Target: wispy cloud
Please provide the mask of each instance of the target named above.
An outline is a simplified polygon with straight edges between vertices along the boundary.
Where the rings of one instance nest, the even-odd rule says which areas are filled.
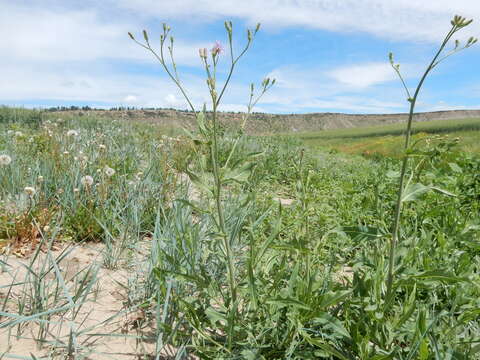
[[[348,112],[387,113],[398,112],[404,110],[405,104],[391,100],[402,96],[401,89],[397,87],[386,87],[383,83],[395,79],[395,75],[389,65],[382,64],[365,64],[331,69],[319,68],[303,68],[287,66],[275,69],[268,75],[279,79],[279,85],[273,88],[268,96],[263,100],[262,105],[270,104],[285,112],[289,110],[296,112],[321,111],[339,111],[335,109]],[[378,85],[377,89],[370,89],[367,96],[366,89],[373,85]]]
[[[0,52],[3,56],[0,60],[5,60],[5,56],[19,64],[26,62],[30,64],[36,62],[52,63],[97,61],[103,59],[122,59],[146,62],[155,62],[153,56],[149,56],[129,39],[127,33],[141,27],[130,19],[119,21],[106,21],[94,7],[87,10],[55,7],[46,9],[42,6],[24,6],[13,3],[2,4],[2,12],[0,12],[0,34],[5,34],[0,42]],[[209,45],[205,43],[186,43],[178,40],[175,44],[176,61],[182,65],[199,66],[201,63],[198,58],[197,48]]]
[[[260,22],[269,27],[304,26],[313,28],[344,32],[362,31],[378,37],[393,39],[406,39],[436,41],[448,29],[448,21],[457,13],[469,17],[480,18],[480,2],[472,0],[459,0],[455,1],[445,0],[428,1],[382,0],[269,0],[245,0],[240,2],[233,0],[185,0],[175,3],[152,0],[138,0],[134,2],[127,0],[119,0],[117,4],[136,12],[146,17],[179,18],[197,21],[209,21],[213,19],[222,19],[226,17],[244,18],[251,23]],[[476,24],[462,37],[480,33],[480,26]]]
[[[341,83],[354,88],[365,88],[377,84],[394,80],[397,78],[389,63],[369,63],[367,64],[363,64],[355,65],[333,69],[328,75],[335,80]]]

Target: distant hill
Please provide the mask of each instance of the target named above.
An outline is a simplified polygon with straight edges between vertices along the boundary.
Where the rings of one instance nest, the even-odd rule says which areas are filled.
[[[285,114],[253,113],[247,125],[246,132],[252,134],[264,134],[314,131],[331,129],[352,128],[405,122],[409,115],[404,113],[392,114],[354,114],[332,113]],[[195,123],[195,115],[191,112],[166,109],[164,110],[127,110],[101,111],[97,110],[79,111],[62,111],[56,112],[60,117],[62,113],[89,115],[95,115],[104,117],[134,121],[145,121],[155,123],[167,127],[175,127],[181,125],[187,127],[193,127]],[[480,118],[480,110],[454,110],[450,111],[442,111],[418,113],[414,116],[414,121],[446,120]],[[243,113],[223,112],[218,115],[221,122],[227,127],[236,127],[242,122]]]

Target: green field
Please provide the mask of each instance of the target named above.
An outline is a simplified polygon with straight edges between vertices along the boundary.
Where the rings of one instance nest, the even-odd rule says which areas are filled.
[[[403,135],[405,131],[406,124],[399,123],[381,126],[327,130],[315,132],[297,134],[295,136],[299,138],[307,145],[316,148],[324,148],[335,149],[346,153],[357,154],[379,154],[392,156],[396,156],[400,155],[404,140]],[[461,138],[456,149],[476,153],[480,152],[480,119],[464,119],[462,120],[442,120],[423,122],[418,122],[413,124],[414,139],[423,139],[437,135],[447,135],[451,138]]]
[[[260,359],[395,360],[478,359],[480,339],[480,222],[480,161],[475,154],[452,150],[433,141],[424,153],[410,160],[409,185],[405,188],[397,254],[393,256],[394,272],[392,292],[387,294],[388,253],[397,196],[400,161],[393,157],[369,157],[324,150],[325,146],[344,146],[347,141],[362,143],[390,138],[400,142],[401,125],[380,128],[327,131],[300,137],[318,148],[303,147],[300,140],[290,137],[242,137],[226,132],[218,138],[218,162],[222,175],[221,196],[214,198],[213,165],[208,141],[201,141],[201,132],[173,137],[157,125],[87,116],[58,116],[24,110],[0,109],[0,359]],[[415,124],[423,131],[461,133],[478,135],[478,121]],[[224,215],[225,233],[219,231],[218,203]]]

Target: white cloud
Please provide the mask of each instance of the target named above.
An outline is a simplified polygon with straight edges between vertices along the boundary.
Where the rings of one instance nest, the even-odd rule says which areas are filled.
[[[219,108],[220,111],[241,112],[246,112],[248,109],[246,105],[244,104],[238,104],[228,103],[226,104],[221,104]],[[264,108],[256,106],[252,109],[252,112],[268,112]]]
[[[303,26],[347,33],[359,31],[367,32],[376,36],[391,39],[436,41],[448,31],[450,21],[455,13],[470,18],[480,19],[480,2],[473,0],[458,0],[454,1],[446,0],[424,1],[390,0],[285,0],[244,0],[240,2],[235,0],[185,0],[175,3],[153,0],[138,0],[134,2],[127,0],[121,0],[114,3],[146,17],[176,18],[187,19],[191,21],[207,21],[235,17],[244,18],[252,24],[260,22],[268,27]],[[479,23],[474,23],[461,37],[467,37],[473,34],[479,36],[480,28]]]
[[[401,86],[386,84],[387,80],[393,80],[395,75],[392,69],[384,64],[359,64],[359,65],[337,68],[330,70],[323,68],[302,68],[287,66],[275,69],[267,75],[278,79],[278,86],[274,86],[260,103],[261,106],[269,105],[282,112],[301,111],[335,111],[332,109],[340,109],[344,111],[359,113],[388,113],[405,111],[407,104],[390,100],[405,98]],[[377,67],[382,69],[381,76],[376,75]],[[367,88],[375,83],[377,87]],[[387,68],[392,75],[388,75]],[[336,77],[332,81],[333,73]],[[408,65],[408,69],[414,67]]]
[[[474,105],[469,105],[468,107],[464,105],[449,103],[442,101],[440,101],[436,103],[420,102],[418,106],[418,111],[422,112],[433,111],[438,111],[459,110],[469,110],[480,109],[480,104]]]
[[[130,104],[134,104],[138,103],[138,97],[134,95],[127,95],[123,100],[123,102]]]
[[[116,21],[105,21],[99,9],[92,8],[88,10],[65,9],[54,7],[21,6],[14,3],[2,4],[0,15],[0,32],[3,36],[0,45],[0,51],[3,61],[8,60],[18,64],[40,62],[65,62],[96,61],[100,59],[123,59],[150,62],[155,61],[153,56],[137,45],[128,37],[127,32],[141,28],[141,25],[131,21],[116,22]],[[175,55],[177,63],[184,65],[197,66],[201,65],[198,55],[198,47],[205,47],[207,43],[187,43],[180,41],[175,41]]]
[[[364,88],[381,83],[391,81],[397,78],[395,73],[389,63],[368,63],[366,64],[352,65],[350,66],[337,68],[329,72],[329,76],[341,83],[356,88]]]
[[[184,99],[181,99],[181,100],[171,93],[170,93],[164,97],[164,101],[165,103],[168,107],[179,108],[185,108],[185,103],[186,103]]]

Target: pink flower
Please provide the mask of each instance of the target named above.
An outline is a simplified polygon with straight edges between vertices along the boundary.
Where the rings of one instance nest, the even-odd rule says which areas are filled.
[[[216,41],[214,45],[211,50],[213,56],[219,55],[219,54],[223,53],[224,49],[222,45],[219,41]]]

